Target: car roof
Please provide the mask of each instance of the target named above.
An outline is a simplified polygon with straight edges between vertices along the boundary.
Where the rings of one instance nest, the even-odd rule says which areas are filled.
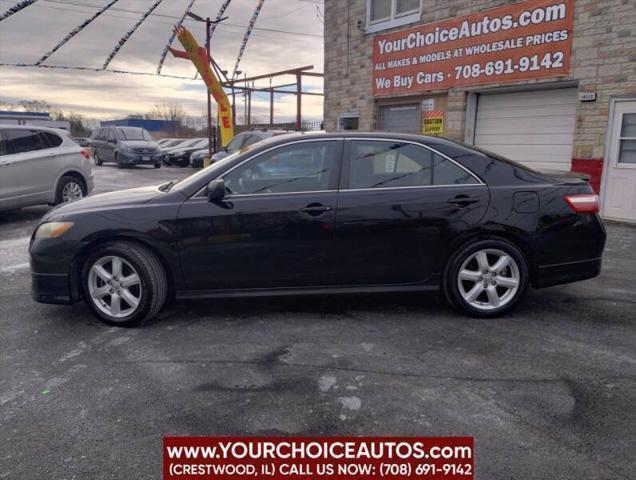
[[[280,142],[283,143],[295,139],[336,139],[349,138],[354,139],[358,138],[371,139],[380,139],[409,141],[431,145],[438,144],[449,145],[456,145],[459,143],[440,137],[428,136],[424,135],[403,133],[378,131],[354,131],[349,130],[335,132],[315,131],[301,132],[295,131],[283,132],[268,139],[270,145]]]
[[[70,132],[63,129],[56,128],[43,126],[33,125],[27,125],[5,124],[0,124],[0,129],[7,128],[15,129],[36,130],[44,131],[59,134],[64,134],[70,137]]]

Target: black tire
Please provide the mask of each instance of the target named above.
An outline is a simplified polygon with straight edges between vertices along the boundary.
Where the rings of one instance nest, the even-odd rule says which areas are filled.
[[[55,201],[54,205],[58,205],[64,202],[63,193],[66,186],[70,184],[75,184],[79,186],[81,190],[81,198],[85,197],[87,193],[87,188],[83,181],[74,176],[69,175],[65,175],[60,179],[56,188]]]
[[[118,154],[116,153],[114,157],[114,160],[117,166],[117,168],[121,169],[125,168],[125,166],[124,164],[119,162]]]
[[[96,167],[97,166],[102,166],[103,162],[102,161],[99,157],[97,152],[95,150],[93,154],[93,155]]]
[[[526,294],[529,286],[528,262],[523,253],[515,244],[503,239],[493,238],[491,239],[481,239],[462,246],[451,256],[447,263],[444,274],[442,287],[444,296],[450,305],[460,312],[474,317],[485,318],[500,316],[512,310],[523,298]],[[517,268],[516,272],[518,284],[516,291],[506,299],[505,303],[498,307],[486,306],[477,308],[467,301],[460,292],[459,277],[459,272],[464,262],[477,252],[487,250],[494,250],[503,252],[511,257]],[[498,289],[503,288],[505,293],[505,287],[496,287],[496,283],[501,281],[501,277],[493,277],[488,280],[483,280],[490,285],[491,280],[496,281],[491,285]],[[481,284],[482,280],[476,280],[474,285]],[[513,270],[506,270],[509,274]],[[511,269],[514,267],[506,267]],[[487,296],[487,292],[483,293]]]
[[[95,250],[86,260],[83,265],[81,281],[85,301],[96,317],[106,324],[121,327],[133,327],[151,319],[160,311],[164,304],[168,293],[168,283],[165,270],[156,255],[146,247],[132,242],[116,241],[99,245]],[[135,310],[125,317],[118,318],[108,314],[99,308],[96,303],[98,301],[91,297],[89,285],[90,270],[95,263],[107,256],[117,256],[129,263],[136,271],[140,280],[139,303]]]
[[[161,168],[161,163],[155,163],[154,166],[155,169]]]

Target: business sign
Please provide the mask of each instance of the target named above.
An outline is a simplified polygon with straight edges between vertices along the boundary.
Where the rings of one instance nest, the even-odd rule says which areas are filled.
[[[532,0],[487,10],[479,13],[415,27],[374,37],[372,87],[374,96],[404,94],[463,86],[493,83],[506,83],[536,78],[567,76],[569,72],[570,54],[572,39],[574,0]]]

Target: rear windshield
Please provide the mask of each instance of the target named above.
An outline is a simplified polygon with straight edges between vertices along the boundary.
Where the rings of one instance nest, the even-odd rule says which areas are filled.
[[[121,139],[126,140],[145,140],[152,141],[153,139],[151,135],[143,128],[129,127],[121,127],[117,129],[119,135]]]

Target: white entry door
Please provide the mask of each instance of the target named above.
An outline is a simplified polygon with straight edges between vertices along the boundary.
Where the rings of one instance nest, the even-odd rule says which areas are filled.
[[[603,216],[607,218],[632,222],[636,222],[636,100],[616,101],[608,141],[610,142],[609,155],[606,165],[603,200]]]

